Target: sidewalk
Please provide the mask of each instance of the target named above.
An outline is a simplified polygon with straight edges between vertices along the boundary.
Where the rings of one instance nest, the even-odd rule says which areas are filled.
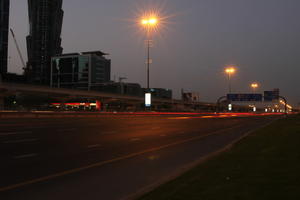
[[[225,199],[231,200],[236,199],[247,200],[260,199],[265,200],[272,199],[300,199],[300,115],[288,117],[275,122],[271,125],[256,132],[244,139],[236,145],[229,151],[224,153],[217,157],[213,158],[205,163],[174,180],[145,195],[141,200],[198,200]]]

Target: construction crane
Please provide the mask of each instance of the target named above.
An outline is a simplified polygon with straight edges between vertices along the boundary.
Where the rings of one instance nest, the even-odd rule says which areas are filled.
[[[10,29],[10,31],[14,40],[17,50],[23,66],[23,69],[27,69],[26,68],[25,62],[22,55],[17,41],[14,33],[12,29]]]

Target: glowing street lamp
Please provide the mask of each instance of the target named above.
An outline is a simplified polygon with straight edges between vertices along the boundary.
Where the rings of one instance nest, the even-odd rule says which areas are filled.
[[[151,26],[156,26],[158,22],[157,18],[153,17],[154,18],[143,19],[141,20],[141,24],[147,26],[147,28],[151,28]]]
[[[226,68],[225,71],[226,73],[231,74],[235,73],[236,69],[232,67],[228,68]]]
[[[155,17],[150,17],[152,18],[147,18],[146,20],[146,18],[141,20],[141,24],[145,26],[147,26],[147,28],[153,28],[154,25],[155,27],[158,23],[158,19]]]
[[[228,76],[229,86],[229,93],[231,93],[231,76],[236,72],[236,68],[234,67],[229,67],[225,69],[225,74],[226,72]]]
[[[257,88],[259,87],[259,84],[255,82],[251,84],[250,87],[252,88],[253,92],[254,94],[256,89]],[[253,112],[256,112],[256,107],[254,102]]]
[[[148,93],[150,88],[149,79],[150,79],[149,76],[150,76],[149,73],[151,60],[150,59],[150,46],[151,42],[150,38],[151,32],[153,29],[154,31],[156,27],[157,29],[158,22],[158,18],[154,16],[150,17],[144,18],[141,20],[141,25],[146,29],[147,33],[147,66],[147,85]]]
[[[259,84],[257,83],[253,83],[250,85],[253,90],[253,93],[255,93],[255,91],[259,86]]]

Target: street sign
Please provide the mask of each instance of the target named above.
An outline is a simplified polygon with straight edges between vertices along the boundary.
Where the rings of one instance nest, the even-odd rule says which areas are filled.
[[[268,101],[279,100],[279,90],[276,90],[272,91],[264,91],[264,101]]]
[[[262,101],[263,97],[262,94],[227,94],[227,100],[233,101],[248,102],[258,102]]]

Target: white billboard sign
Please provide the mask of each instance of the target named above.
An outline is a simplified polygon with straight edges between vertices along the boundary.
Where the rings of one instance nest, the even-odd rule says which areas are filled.
[[[146,93],[145,96],[145,106],[147,107],[151,107],[151,93]]]

